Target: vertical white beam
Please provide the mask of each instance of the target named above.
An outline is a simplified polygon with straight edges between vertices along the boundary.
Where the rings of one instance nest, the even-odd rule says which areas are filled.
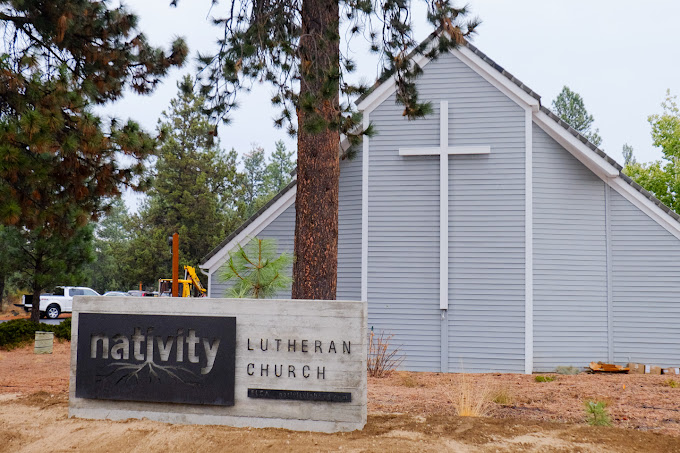
[[[448,148],[448,101],[441,101],[440,106],[440,145],[441,149],[440,156],[440,309],[447,310],[449,302],[448,291],[448,277],[449,273],[448,269],[449,265],[448,260],[448,196],[448,154],[446,151]]]
[[[364,134],[362,145],[362,225],[361,248],[361,301],[367,301],[367,279],[368,271],[367,267],[368,261],[368,190],[369,156],[369,137]],[[363,115],[363,127],[365,131],[370,126],[369,118],[369,114],[365,112]]]
[[[613,332],[613,289],[612,282],[613,276],[612,269],[613,265],[612,261],[611,230],[611,197],[610,186],[604,183],[605,195],[605,218],[606,240],[606,274],[607,296],[607,336],[608,358],[608,363],[614,363]]]
[[[440,329],[440,366],[441,372],[448,372],[449,351],[448,344],[448,317],[449,295],[448,291],[449,273],[449,257],[448,244],[449,236],[448,227],[449,223],[448,200],[449,187],[448,180],[448,155],[447,151],[448,147],[448,101],[441,101],[440,106],[440,308],[441,312]]]
[[[533,149],[532,120],[533,115],[531,109],[527,108],[525,111],[525,226],[525,373],[530,375],[533,371],[533,358],[534,353],[533,348],[533,305],[533,196],[532,153]]]

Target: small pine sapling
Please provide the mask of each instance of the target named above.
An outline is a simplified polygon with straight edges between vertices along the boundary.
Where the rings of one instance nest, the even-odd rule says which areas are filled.
[[[606,409],[607,405],[605,401],[594,401],[590,400],[585,402],[586,419],[587,423],[593,426],[612,426],[612,421],[611,417]]]
[[[239,244],[238,249],[230,253],[227,267],[220,275],[225,282],[234,281],[233,287],[226,292],[228,296],[236,298],[271,298],[280,290],[288,288],[291,283],[291,278],[284,272],[292,264],[292,256],[286,252],[277,256],[277,246],[275,240],[254,238],[244,248]]]

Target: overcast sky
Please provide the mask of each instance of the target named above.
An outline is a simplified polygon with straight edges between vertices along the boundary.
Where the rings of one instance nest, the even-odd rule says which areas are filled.
[[[483,21],[472,43],[541,96],[543,105],[548,107],[565,84],[581,95],[603,139],[602,148],[618,162],[622,162],[621,149],[624,142],[632,145],[637,159],[644,162],[659,159],[662,153],[652,146],[648,116],[660,112],[666,89],[680,95],[680,36],[678,29],[680,2],[655,0],[640,2],[616,0],[469,0],[470,10]],[[107,106],[106,113],[124,118],[132,117],[149,130],[154,130],[158,118],[176,92],[176,80],[184,74],[195,73],[195,52],[211,50],[221,30],[207,20],[212,15],[219,15],[229,2],[222,0],[211,12],[209,0],[181,0],[178,8],[168,7],[170,0],[130,0],[124,3],[140,17],[139,27],[155,45],[168,46],[174,36],[184,36],[190,48],[191,59],[182,69],[174,70],[152,96],[129,95],[114,105]],[[271,152],[275,140],[284,139],[289,149],[295,149],[295,140],[288,137],[284,130],[274,129],[272,119],[276,113],[269,101],[270,89],[265,85],[240,98],[240,108],[232,113],[233,123],[220,129],[222,148],[246,152],[254,142]],[[368,82],[377,77],[376,62],[361,57],[359,72]],[[431,32],[420,13],[416,29],[417,37],[422,40]],[[417,16],[422,4],[415,3]]]

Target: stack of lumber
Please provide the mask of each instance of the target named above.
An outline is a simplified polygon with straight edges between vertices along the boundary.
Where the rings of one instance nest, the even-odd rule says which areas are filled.
[[[605,363],[601,362],[590,362],[590,369],[595,372],[619,373],[629,372],[629,368],[618,365]]]

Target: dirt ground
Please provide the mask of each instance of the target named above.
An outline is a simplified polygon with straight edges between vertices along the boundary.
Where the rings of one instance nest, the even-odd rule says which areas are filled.
[[[386,379],[369,379],[369,420],[364,430],[337,434],[302,433],[279,429],[243,429],[215,426],[170,425],[146,420],[129,420],[120,422],[69,419],[67,414],[69,350],[70,343],[56,343],[53,355],[34,355],[31,346],[0,352],[0,452],[88,451],[94,452],[147,451],[151,452],[186,451],[263,451],[267,450],[305,452],[328,451],[379,451],[402,452],[418,451],[491,452],[599,452],[604,450],[620,452],[680,452],[680,388],[669,387],[664,376],[616,375],[598,375],[558,376],[554,382],[536,382],[532,376],[503,374],[463,375],[399,372]],[[472,382],[476,389],[486,389],[491,398],[503,403],[489,402],[487,417],[457,417],[454,408],[461,384]],[[592,427],[585,424],[584,399],[607,401],[614,427]]]

